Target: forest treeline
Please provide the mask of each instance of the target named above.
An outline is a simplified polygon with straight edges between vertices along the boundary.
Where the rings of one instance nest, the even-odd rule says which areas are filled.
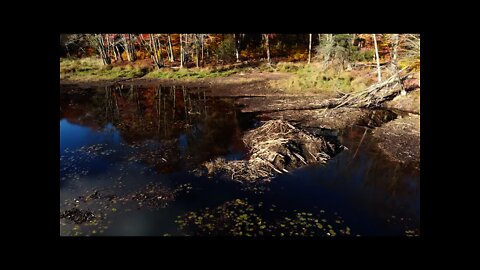
[[[344,68],[349,68],[353,64],[360,62],[370,62],[381,65],[392,60],[407,60],[414,65],[419,65],[420,53],[420,34],[414,34],[61,34],[60,39],[60,56],[67,58],[79,58],[96,55],[101,58],[104,65],[108,65],[116,62],[133,62],[144,59],[151,59],[156,67],[160,69],[168,66],[191,67],[200,67],[211,65],[260,60],[268,63],[277,62],[316,61],[328,65],[338,65]]]

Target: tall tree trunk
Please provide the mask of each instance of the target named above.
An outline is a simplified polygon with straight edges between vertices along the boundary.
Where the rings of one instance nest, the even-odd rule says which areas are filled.
[[[267,58],[268,65],[269,64],[271,64],[270,52],[269,41],[269,35],[267,34],[265,34],[266,42]]]
[[[312,63],[311,62],[311,55],[312,39],[312,34],[309,34],[309,44],[308,59],[308,64]]]
[[[67,54],[67,57],[70,57],[70,54],[68,49],[68,45],[65,45],[66,50]]]
[[[131,62],[135,61],[135,57],[134,48],[133,49],[133,54],[132,51],[131,38],[131,34],[126,34],[124,37],[124,45],[125,51],[127,55],[127,60]]]
[[[168,40],[166,46],[165,50],[167,55],[167,59],[170,61],[171,60],[170,49],[169,51]]]
[[[170,53],[170,62],[174,62],[174,56],[172,47],[171,38],[170,34],[168,34],[168,41]]]
[[[117,45],[116,44],[115,49],[117,54],[119,58],[122,62],[124,61],[122,56],[119,50]]]
[[[156,47],[154,39],[153,34],[149,34],[149,44],[147,49],[150,54],[150,56],[152,60],[159,69],[160,67],[159,63],[155,51],[156,53],[155,47]],[[143,38],[141,35],[141,39],[143,40]]]
[[[188,55],[190,48],[188,41],[188,36],[189,38],[188,34],[184,34],[185,41],[184,44],[184,50],[185,54],[184,57],[185,65],[189,66],[188,65]]]
[[[377,68],[378,78],[378,82],[381,82],[381,72],[379,58],[378,47],[377,45],[376,34],[373,34],[374,43],[375,51],[376,60]]]
[[[115,59],[115,63],[116,62],[119,60],[115,44],[114,43],[114,38],[111,40],[113,40],[112,43],[112,49],[113,55]]]
[[[236,40],[240,38],[238,37],[237,37],[234,33],[235,52],[236,58],[236,62],[240,62],[239,57],[239,42]]]
[[[132,34],[128,34],[128,39],[127,44],[128,48],[128,52],[130,60],[128,60],[132,62],[136,60],[136,56],[135,47],[133,40],[133,36]]]
[[[164,67],[163,66],[163,60],[161,52],[161,47],[160,40],[158,34],[156,36],[152,34],[150,34],[151,53],[158,68]]]
[[[105,43],[106,55],[111,58],[110,49],[110,42],[109,35],[107,34],[105,34]]]
[[[195,35],[196,47],[196,64],[197,68],[199,68],[200,56],[200,52],[199,39],[198,35]]]
[[[194,53],[193,44],[195,43],[194,38],[194,34],[191,34],[190,41],[191,39],[189,46],[190,55],[191,55],[190,59],[193,61],[195,59],[194,57]]]
[[[182,34],[180,34],[180,68],[183,68],[184,56],[184,51],[182,41]]]
[[[162,52],[162,47],[160,39],[160,34],[157,34],[157,42],[158,52],[160,63],[162,67],[164,66],[164,62]]]
[[[202,65],[204,65],[204,34],[201,34],[201,57]]]

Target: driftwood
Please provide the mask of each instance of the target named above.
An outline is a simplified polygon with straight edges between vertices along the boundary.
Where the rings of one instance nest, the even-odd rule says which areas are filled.
[[[364,90],[360,92],[352,93],[348,94],[344,94],[339,98],[335,98],[326,100],[319,105],[319,107],[326,108],[338,108],[343,106],[360,108],[362,107],[367,108],[376,107],[383,102],[391,99],[400,93],[402,89],[402,83],[408,76],[408,74],[403,76],[398,75],[394,75],[389,78],[388,79],[373,85]]]

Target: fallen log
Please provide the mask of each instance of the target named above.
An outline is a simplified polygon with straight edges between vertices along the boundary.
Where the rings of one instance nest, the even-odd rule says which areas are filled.
[[[408,74],[401,76],[394,75],[389,78],[388,79],[373,85],[364,90],[360,92],[352,93],[348,94],[344,94],[340,97],[326,100],[319,105],[319,107],[324,108],[338,108],[343,106],[361,108],[361,107],[368,108],[377,107],[383,102],[392,99],[401,92],[402,88],[401,85],[408,76]]]

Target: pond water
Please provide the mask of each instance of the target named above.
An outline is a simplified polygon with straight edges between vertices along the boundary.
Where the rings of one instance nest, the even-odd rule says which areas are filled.
[[[203,89],[190,89],[183,87],[132,87],[118,86],[86,90],[60,89],[60,235],[174,236],[211,234],[223,235],[225,231],[214,226],[228,226],[224,216],[211,212],[232,201],[239,210],[246,202],[253,207],[245,211],[257,217],[261,215],[260,228],[264,228],[262,221],[273,225],[280,218],[297,215],[304,225],[315,218],[315,224],[333,225],[316,232],[306,230],[293,223],[278,225],[288,237],[288,224],[295,227],[293,235],[335,235],[348,229],[348,235],[373,236],[392,236],[419,235],[420,219],[420,172],[414,167],[390,161],[377,147],[368,124],[360,124],[336,132],[339,141],[348,148],[337,155],[325,165],[311,165],[277,177],[267,183],[247,185],[221,178],[201,176],[194,172],[205,162],[217,157],[233,160],[247,158],[248,151],[241,139],[243,132],[260,124],[253,114],[240,113],[233,100],[208,97]],[[207,231],[186,226],[178,220],[188,220],[193,211],[199,216],[208,212],[209,220]],[[195,224],[203,226],[203,222],[194,218]]]

